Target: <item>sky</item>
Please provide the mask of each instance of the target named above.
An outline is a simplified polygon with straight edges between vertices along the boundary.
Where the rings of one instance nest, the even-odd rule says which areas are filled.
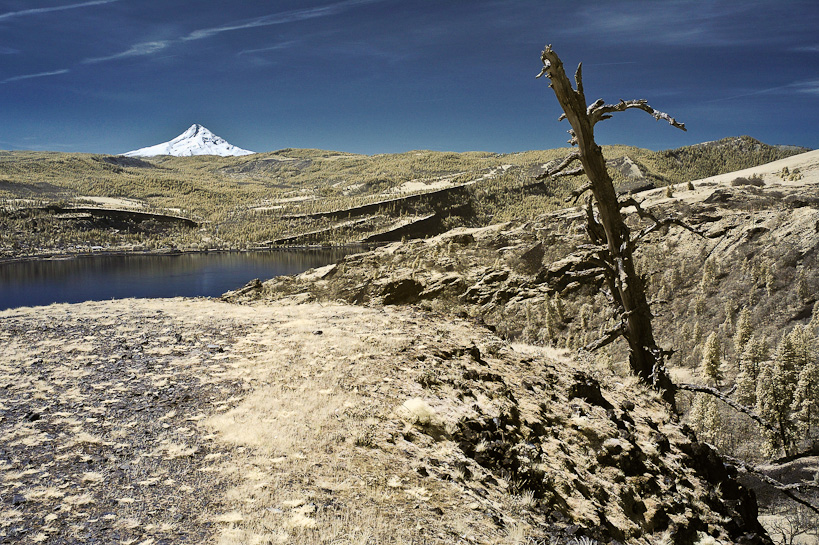
[[[814,0],[613,0],[603,1],[563,0],[264,0],[0,0],[0,148],[116,154],[170,140],[197,122],[239,147],[262,153],[290,147],[372,154],[417,150],[513,152],[566,146],[568,124],[556,122],[561,110],[545,78],[539,79],[541,49],[550,43],[570,73],[582,62],[587,101],[641,98],[687,125],[685,133],[634,109],[596,125],[599,144],[622,144],[660,150],[745,134],[765,142],[819,148],[819,3]]]

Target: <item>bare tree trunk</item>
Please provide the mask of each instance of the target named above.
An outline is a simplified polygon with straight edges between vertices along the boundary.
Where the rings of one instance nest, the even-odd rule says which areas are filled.
[[[623,321],[621,333],[628,341],[630,368],[641,380],[657,389],[671,406],[675,408],[675,388],[666,371],[663,361],[663,351],[658,348],[653,336],[652,316],[646,297],[643,281],[635,271],[633,249],[635,243],[621,213],[621,208],[600,147],[594,141],[594,126],[600,120],[610,118],[612,113],[634,108],[643,110],[684,130],[684,126],[665,114],[655,111],[643,100],[632,101],[609,105],[600,100],[588,107],[583,90],[580,65],[575,76],[577,89],[573,88],[557,55],[548,45],[542,54],[543,69],[539,77],[545,75],[551,80],[550,84],[564,112],[560,119],[567,118],[572,127],[570,144],[578,146],[578,150],[565,159],[550,175],[556,175],[574,161],[579,160],[590,183],[585,187],[591,191],[599,213],[599,221],[605,234],[602,240],[593,242],[604,245],[606,249],[598,257],[608,265],[606,279]],[[589,203],[591,222],[594,217]]]

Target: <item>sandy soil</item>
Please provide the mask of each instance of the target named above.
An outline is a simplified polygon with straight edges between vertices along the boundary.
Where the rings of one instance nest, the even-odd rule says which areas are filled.
[[[667,203],[675,199],[692,203],[703,201],[713,194],[718,188],[730,186],[732,181],[739,177],[749,178],[753,176],[761,177],[767,189],[771,189],[781,186],[791,190],[819,184],[819,150],[815,150],[755,167],[693,181],[694,190],[687,190],[684,185],[676,185],[672,199],[665,196],[666,189],[662,188],[639,193],[641,199],[646,207]],[[801,179],[792,181],[781,179],[780,174],[786,166],[791,173],[798,168],[802,175]]]

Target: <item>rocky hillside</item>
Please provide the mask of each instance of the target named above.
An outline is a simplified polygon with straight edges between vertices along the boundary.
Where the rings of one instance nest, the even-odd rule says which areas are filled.
[[[773,347],[796,326],[819,326],[814,308],[819,287],[819,152],[811,152],[750,169],[635,195],[644,207],[660,217],[674,215],[687,221],[699,234],[673,227],[646,240],[639,255],[639,266],[649,282],[649,293],[654,302],[656,336],[662,346],[675,350],[670,362],[674,376],[681,382],[704,382],[699,370],[705,339],[713,332],[720,341],[725,390],[732,396],[739,369],[734,343],[740,312],[746,313],[753,333]],[[598,285],[592,283],[571,291],[558,274],[576,265],[564,257],[585,241],[583,211],[568,209],[527,222],[512,222],[474,229],[457,229],[436,237],[392,244],[298,276],[253,283],[225,297],[234,301],[277,300],[287,296],[303,300],[340,300],[363,305],[410,305],[451,316],[470,319],[507,340],[577,349],[596,339],[612,324],[613,316]],[[725,452],[751,463],[768,463],[760,431],[752,421],[720,405],[709,426],[696,425],[703,437]],[[593,357],[598,366],[623,375],[623,348],[615,345]],[[686,409],[695,399],[681,393],[680,406]],[[803,437],[798,448],[810,448],[810,437]],[[636,229],[640,222],[635,213],[630,220]],[[766,492],[765,503],[773,500]]]
[[[659,397],[635,383],[549,348],[509,343],[472,322],[405,306],[354,306],[336,303],[305,303],[297,296],[254,306],[202,300],[123,300],[1,311],[0,466],[0,539],[17,543],[309,543],[552,544],[771,543],[756,520],[756,502],[709,446],[694,441],[691,432],[670,416]]]

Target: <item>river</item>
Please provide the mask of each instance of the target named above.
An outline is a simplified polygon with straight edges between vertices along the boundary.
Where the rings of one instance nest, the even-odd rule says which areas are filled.
[[[336,248],[281,250],[251,252],[226,252],[190,253],[171,255],[136,255],[98,256],[69,259],[24,261],[0,264],[0,310],[17,307],[104,300],[116,298],[157,298],[181,296],[217,297],[227,291],[241,287],[254,278],[267,279],[277,276],[297,274],[306,270],[336,262],[347,254],[363,251],[361,247],[338,247]]]

